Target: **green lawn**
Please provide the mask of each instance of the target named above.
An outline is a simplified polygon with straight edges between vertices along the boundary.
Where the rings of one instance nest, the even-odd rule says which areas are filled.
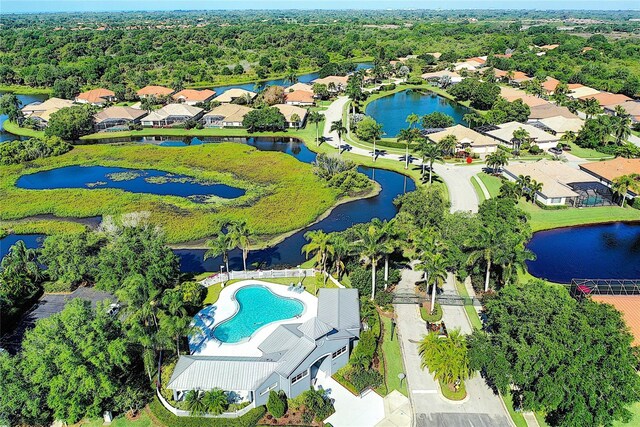
[[[400,385],[400,380],[397,375],[405,372],[404,369],[400,345],[397,334],[397,331],[394,331],[393,341],[391,338],[391,319],[381,316],[381,318],[384,328],[382,351],[384,356],[385,370],[385,380],[387,391],[387,393],[393,390],[397,390],[406,396],[408,396],[406,381],[402,381],[402,385]]]
[[[501,178],[483,172],[477,174],[478,178],[483,182],[489,193],[492,197],[496,197],[499,193],[499,189],[502,183]]]
[[[478,329],[482,329],[482,323],[476,310],[474,306],[470,305],[465,305],[464,309],[470,321],[473,328]],[[456,288],[459,295],[464,297],[468,297],[470,296],[464,284],[457,280],[456,281]]]
[[[328,187],[325,181],[313,174],[312,166],[283,153],[260,151],[247,145],[234,143],[221,143],[186,147],[176,150],[151,145],[123,144],[80,145],[64,155],[36,160],[27,164],[7,165],[0,169],[0,192],[3,202],[0,206],[0,220],[13,220],[43,214],[53,214],[60,217],[90,217],[100,215],[115,215],[137,211],[151,211],[150,221],[162,227],[169,243],[179,243],[208,237],[215,231],[219,221],[244,219],[257,236],[253,243],[257,245],[274,237],[306,226],[337,203],[338,190]],[[236,199],[213,198],[205,203],[196,203],[187,198],[136,193],[113,189],[98,189],[72,188],[33,191],[16,188],[15,183],[21,175],[70,165],[96,165],[145,169],[157,169],[187,176],[202,182],[217,182],[245,189],[246,194]]]
[[[148,414],[146,410],[140,414],[139,418],[134,421],[129,420],[124,416],[119,416],[114,419],[110,425],[110,426],[115,427],[152,427],[161,426],[161,424],[158,424],[152,421]],[[101,427],[105,424],[103,419],[96,419],[94,420],[84,420],[78,423],[71,426],[72,427]]]
[[[477,195],[479,203],[481,203],[486,200],[484,193],[478,182],[474,179],[472,177],[471,182]]]
[[[52,88],[35,88],[30,86],[20,85],[0,85],[0,92],[8,92],[13,93],[17,95],[51,95],[52,91]]]
[[[600,152],[596,150],[588,148],[583,148],[574,143],[570,143],[571,150],[570,153],[576,156],[581,158],[599,160],[601,159],[612,158],[613,156],[606,154]]]
[[[520,412],[516,412],[513,408],[513,402],[511,393],[507,392],[506,394],[502,395],[503,400],[511,418],[516,426],[517,427],[527,427],[527,423],[523,416]]]
[[[613,427],[627,427],[636,426],[640,425],[640,402],[636,402],[629,408],[633,415],[631,421],[628,423],[623,423],[618,421],[613,423]]]
[[[35,130],[18,126],[17,124],[8,120],[5,120],[2,125],[5,131],[19,136],[32,137],[36,137],[40,138],[44,137],[44,131]]]

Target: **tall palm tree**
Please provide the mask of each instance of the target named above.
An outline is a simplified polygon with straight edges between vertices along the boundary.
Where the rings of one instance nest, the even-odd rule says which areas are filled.
[[[427,367],[437,381],[449,386],[471,377],[473,373],[469,361],[466,336],[462,335],[459,329],[454,329],[449,332],[447,337],[441,339],[436,333],[431,333],[425,336],[419,344],[418,348],[422,361],[422,368]]]
[[[316,144],[318,147],[319,143],[319,123],[323,121],[324,117],[324,115],[316,111],[311,111],[307,117],[307,121],[316,125]]]
[[[612,191],[622,199],[621,206],[624,207],[627,196],[629,190],[637,194],[640,194],[640,174],[636,174],[632,174],[621,176],[617,178],[613,179],[611,187]]]
[[[528,193],[532,182],[531,177],[528,175],[519,175],[515,182],[516,182],[516,184],[520,189],[520,194],[524,195]]]
[[[472,113],[468,113],[463,116],[463,120],[467,123],[468,123],[470,128],[474,128],[481,125],[485,123],[486,121],[482,115],[481,117],[478,113],[474,112],[470,112]]]
[[[333,256],[333,261],[335,266],[336,272],[336,278],[340,279],[345,266],[344,260],[351,254],[351,246],[345,237],[345,236],[339,233],[330,233],[330,244],[333,248],[334,251]]]
[[[333,121],[331,125],[330,132],[335,132],[338,134],[339,144],[338,148],[339,152],[340,153],[341,153],[342,143],[342,135],[346,134],[348,130],[344,126],[342,120],[335,120],[337,121]]]
[[[420,122],[420,117],[418,114],[412,113],[407,116],[406,121],[409,125],[409,128],[411,128],[415,127],[416,124]]]
[[[519,128],[514,130],[512,136],[513,136],[512,141],[514,153],[515,155],[519,155],[520,150],[520,146],[525,142],[529,142],[531,138],[529,132],[523,128]]]
[[[468,258],[467,264],[471,265],[480,260],[484,261],[486,265],[484,292],[489,292],[489,285],[490,273],[494,257],[498,251],[500,242],[498,241],[499,237],[496,235],[494,230],[486,227],[483,227],[479,229],[478,235],[474,237],[473,249]]]
[[[315,254],[315,262],[316,266],[320,266],[323,274],[323,283],[326,284],[327,275],[326,266],[328,258],[334,254],[335,252],[334,248],[330,240],[330,235],[321,230],[313,230],[305,233],[304,237],[309,242],[302,247],[302,251],[308,258],[310,254]]]
[[[500,188],[499,197],[504,198],[511,199],[517,202],[522,195],[522,190],[520,186],[515,182],[505,181]]]
[[[229,232],[233,246],[237,247],[242,250],[243,265],[243,269],[246,273],[247,267],[246,263],[250,247],[251,230],[247,226],[246,221],[236,221],[229,224]]]
[[[491,168],[494,173],[499,173],[501,168],[508,164],[508,158],[506,152],[501,150],[497,150],[497,151],[486,156],[485,160],[488,167]]]
[[[442,288],[447,277],[447,262],[441,253],[435,253],[426,251],[421,253],[420,260],[416,268],[417,270],[425,272],[425,276],[427,287],[430,285],[432,291],[430,313],[434,313],[437,290]]]
[[[373,148],[372,157],[374,162],[376,161],[377,157],[376,152],[377,154],[376,145],[376,140],[381,138],[383,133],[382,129],[382,125],[378,123],[374,123],[372,126],[371,132],[373,141]]]
[[[620,116],[616,116],[612,118],[612,129],[618,145],[622,144],[623,140],[627,139],[631,134],[631,128],[632,121],[629,115],[624,115]]]
[[[582,106],[582,110],[584,111],[587,120],[593,117],[593,116],[601,113],[602,109],[598,101],[594,98],[589,98],[581,101]]]
[[[560,141],[564,143],[569,144],[574,143],[577,137],[576,133],[573,131],[567,131],[561,136]]]
[[[409,159],[409,146],[412,142],[420,137],[420,133],[418,129],[413,128],[409,127],[410,128],[402,129],[400,130],[397,136],[397,142],[404,141],[406,148],[405,153],[405,170],[408,169]]]
[[[426,139],[422,139],[419,146],[418,151],[422,157],[422,164],[423,166],[422,175],[424,175],[424,167],[425,163],[429,163],[429,185],[432,181],[433,166],[434,162],[443,160],[442,151],[434,144],[430,142]]]
[[[219,234],[212,239],[207,240],[205,244],[208,248],[204,255],[204,260],[217,257],[222,255],[223,259],[226,268],[227,274],[230,274],[229,265],[229,252],[235,247],[235,243],[229,233],[220,232]]]
[[[529,196],[531,201],[535,204],[536,196],[538,192],[542,191],[543,185],[544,184],[535,180],[531,180],[531,182],[529,186]]]
[[[395,250],[397,246],[396,240],[397,234],[396,225],[394,220],[388,221],[382,221],[378,218],[374,218],[371,223],[376,227],[377,227],[380,233],[380,237],[381,251],[385,258],[384,275],[384,289],[387,290],[388,285],[389,263],[389,257]]]
[[[381,242],[382,236],[380,230],[375,225],[371,224],[367,227],[358,229],[357,234],[357,239],[354,243],[355,248],[360,255],[362,260],[367,264],[371,265],[372,275],[372,279],[371,300],[374,300],[376,288],[376,267],[384,248]]]

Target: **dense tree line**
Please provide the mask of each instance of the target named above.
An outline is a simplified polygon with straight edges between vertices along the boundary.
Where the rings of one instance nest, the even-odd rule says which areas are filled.
[[[35,160],[35,159],[61,155],[71,150],[72,146],[68,143],[57,137],[53,137],[37,138],[31,138],[23,141],[19,140],[12,141],[8,141],[0,145],[0,164],[6,165],[20,163]]]

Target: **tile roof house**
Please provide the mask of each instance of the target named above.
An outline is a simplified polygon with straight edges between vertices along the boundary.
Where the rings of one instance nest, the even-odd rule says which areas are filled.
[[[147,111],[123,106],[111,106],[99,112],[94,115],[94,126],[97,131],[110,129],[118,127],[127,127],[131,124],[136,124],[140,122],[141,118],[147,115]]]
[[[525,124],[518,122],[510,122],[498,125],[497,124],[498,129],[489,131],[484,133],[500,140],[509,146],[512,144],[513,132],[521,128],[529,133],[531,140],[544,150],[556,146],[560,138],[559,136],[553,135],[529,124]]]
[[[615,114],[615,107],[619,105],[623,109],[630,115],[633,122],[636,123],[640,122],[640,101],[627,101],[620,104],[607,106],[604,107],[605,112],[609,114]]]
[[[305,83],[298,82],[284,89],[285,93],[294,91],[299,90],[310,92],[313,92],[313,86],[309,84]]]
[[[631,100],[632,99],[622,94],[615,94],[607,92],[601,92],[592,95],[588,95],[580,97],[580,99],[588,99],[593,98],[597,100],[602,107],[619,105],[623,103]]]
[[[536,120],[553,117],[559,116],[567,118],[577,118],[578,116],[572,113],[567,107],[561,106],[552,103],[548,103],[530,107],[530,113],[529,120]]]
[[[310,388],[320,371],[327,375],[332,375],[339,369],[347,364],[351,351],[360,334],[360,326],[358,291],[354,289],[335,289],[321,288],[318,293],[318,303],[317,316],[303,322],[283,323],[276,327],[257,347],[261,356],[215,356],[181,355],[166,388],[173,390],[174,400],[181,400],[189,390],[210,390],[216,387],[241,397],[250,402],[250,407],[265,405],[271,390],[285,392],[288,398],[294,398]]]
[[[184,89],[172,95],[172,98],[176,101],[180,103],[184,103],[188,105],[194,105],[198,103],[206,102],[211,100],[215,97],[216,93],[215,91],[207,89],[202,90],[188,89]]]
[[[548,76],[547,76],[545,81],[541,84],[543,88],[548,95],[553,94],[560,81],[552,77]]]
[[[576,133],[580,131],[584,124],[584,120],[580,118],[568,118],[561,116],[555,116],[553,117],[545,118],[538,120],[539,123],[552,130],[558,134],[563,134],[570,131]]]
[[[579,165],[580,169],[592,175],[605,185],[610,186],[613,180],[624,175],[636,174],[640,174],[640,159],[629,159],[621,157],[618,157],[614,159],[596,162],[583,163]],[[629,191],[628,194],[632,197],[638,197],[639,195]]]
[[[142,88],[136,92],[139,98],[153,97],[158,98],[165,96],[168,96],[174,93],[173,89],[161,86],[148,85]]]
[[[314,105],[315,101],[313,92],[306,91],[300,90],[296,90],[292,92],[285,92],[285,103],[290,105],[309,106]]]
[[[633,336],[632,346],[640,346],[640,296],[634,295],[592,295],[590,297],[592,301],[611,305],[622,314],[623,319]]]
[[[333,76],[328,76],[323,78],[319,78],[312,81],[313,83],[324,84],[328,87],[332,84],[336,88],[333,90],[328,90],[331,92],[340,92],[345,89],[348,81],[348,76],[335,76],[331,75]]]
[[[288,127],[294,128],[298,128],[304,125],[307,116],[308,110],[297,106],[286,104],[277,104],[272,106],[276,108],[284,115]],[[295,114],[301,119],[298,121],[293,120]]]
[[[233,104],[222,104],[219,106],[214,108],[203,116],[203,121],[206,127],[242,127],[244,118],[247,113],[254,110],[251,108],[243,105]]]
[[[446,130],[426,135],[430,140],[437,143],[447,136],[450,135],[454,135],[458,142],[459,148],[464,149],[469,148],[472,153],[483,155],[496,151],[501,142],[489,136],[485,135],[459,124],[456,125],[445,129]]]
[[[593,88],[579,84],[569,84],[568,87],[570,90],[568,96],[575,99],[586,98],[593,97],[601,92]]]
[[[202,115],[204,111],[203,109],[185,104],[169,104],[155,111],[153,111],[141,120],[141,124],[144,126],[155,127],[164,127],[179,124],[191,119],[194,120],[198,120]]]
[[[75,98],[75,102],[80,103],[87,103],[93,105],[101,106],[109,102],[113,102],[117,101],[117,99],[114,92],[107,89],[100,88],[94,89],[81,93]]]
[[[232,88],[227,90],[213,99],[215,101],[222,103],[230,103],[237,99],[244,97],[251,101],[257,96],[257,93],[243,89],[239,88]]]
[[[53,113],[63,108],[71,107],[73,105],[73,101],[53,97],[41,102],[37,102],[31,103],[23,107],[21,110],[25,118],[30,118],[37,121],[40,127],[46,127],[50,117]]]
[[[548,100],[535,96],[531,95],[522,90],[515,88],[507,86],[500,86],[500,95],[508,101],[512,102],[518,99],[520,99],[527,105],[531,108],[532,107],[549,104]]]
[[[512,164],[506,165],[502,173],[506,178],[512,181],[517,180],[520,175],[529,176],[534,180],[542,184],[542,189],[536,193],[536,200],[545,205],[551,206],[558,205],[565,205],[577,199],[581,195],[569,184],[585,183],[597,181],[592,176],[559,161],[552,161],[545,159],[536,162]]]

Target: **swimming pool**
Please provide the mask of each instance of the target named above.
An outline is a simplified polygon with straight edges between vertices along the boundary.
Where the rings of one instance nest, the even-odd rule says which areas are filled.
[[[301,301],[295,298],[288,298],[277,295],[263,285],[250,285],[243,287],[236,291],[233,297],[237,304],[237,312],[230,318],[222,322],[213,329],[212,336],[217,340],[224,343],[237,343],[251,337],[257,330],[271,323],[299,316],[304,312],[305,306]]]

